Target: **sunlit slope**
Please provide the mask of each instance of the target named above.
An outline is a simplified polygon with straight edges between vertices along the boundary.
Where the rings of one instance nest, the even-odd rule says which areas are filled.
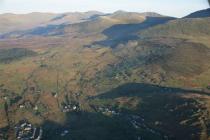
[[[103,13],[95,11],[88,11],[90,12],[86,12],[82,13],[83,12],[67,13],[58,14],[54,13],[40,13],[36,12],[28,14],[13,14],[9,13],[5,14],[0,14],[0,34],[17,31],[23,30],[27,30],[38,27],[39,26],[56,25],[65,24],[70,24],[82,22],[89,20],[103,14]]]
[[[47,14],[39,13],[32,13],[30,14],[25,14],[21,15],[13,14],[4,14],[0,15],[0,34],[17,30],[21,30],[32,28],[37,26],[48,21],[55,16],[54,14],[46,13]]]

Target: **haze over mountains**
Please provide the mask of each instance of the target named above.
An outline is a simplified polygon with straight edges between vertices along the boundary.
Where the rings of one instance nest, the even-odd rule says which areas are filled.
[[[34,13],[18,15],[19,14],[3,14],[0,16],[1,22],[1,33],[9,32],[24,29],[24,30],[39,26],[42,26],[50,24],[54,25],[61,24],[66,24],[79,22],[87,20],[93,16],[101,15],[103,14],[99,12],[89,11],[91,12],[81,13],[66,13],[62,14],[44,13]]]
[[[153,13],[131,13],[122,11],[118,11],[112,14],[105,14],[98,12],[91,11],[93,12],[79,13],[67,13],[61,14],[33,13],[24,15],[20,15],[4,14],[0,16],[2,22],[1,25],[1,34],[4,33],[13,32],[23,30],[32,34],[35,32],[35,35],[40,30],[46,34],[50,31],[56,30],[58,27],[60,30],[64,30],[64,28],[71,28],[71,26],[73,26],[72,28],[81,28],[87,24],[88,25],[93,27],[87,27],[85,28],[90,28],[95,30],[99,29],[102,30],[107,26],[115,24],[126,23],[136,23],[140,22],[144,20],[146,16],[152,16],[150,17],[160,16],[159,14]],[[98,24],[98,28],[93,25]],[[76,23],[82,23],[80,24],[76,25],[78,24]]]
[[[0,115],[0,139],[31,139],[34,130],[42,130],[36,133],[43,139],[58,140],[62,139],[91,140],[177,140],[210,140],[210,118],[209,114],[210,108],[209,96],[210,92],[210,13],[208,8],[188,15],[182,18],[167,17],[154,12],[140,13],[118,11],[109,14],[93,11],[82,13],[64,13],[60,14],[44,13],[34,13],[22,15],[10,14],[0,14]],[[29,132],[21,129],[21,122],[26,122],[31,124]]]

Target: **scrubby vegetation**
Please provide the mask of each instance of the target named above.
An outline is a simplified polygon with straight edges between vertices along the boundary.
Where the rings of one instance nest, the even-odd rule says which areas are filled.
[[[36,52],[33,51],[28,49],[22,48],[14,48],[10,49],[1,49],[0,52],[0,62],[2,62],[6,63],[10,62],[14,60],[17,60],[21,58],[28,57],[36,55]]]
[[[61,140],[59,139],[93,140],[97,139],[104,140],[172,140],[176,139],[183,140],[207,140],[209,136],[210,119],[209,115],[210,107],[209,99],[210,67],[209,29],[202,26],[209,24],[209,18],[181,19],[176,19],[168,17],[163,17],[157,14],[145,14],[152,17],[152,21],[142,14],[134,13],[118,12],[111,15],[105,15],[73,24],[50,26],[46,34],[45,26],[26,31],[38,31],[33,34],[24,31],[20,31],[23,36],[15,39],[10,36],[5,40],[0,40],[0,46],[3,46],[0,51],[0,129],[0,139],[4,138],[11,140],[15,139],[18,133],[13,127],[22,128],[19,122],[26,122],[32,126],[26,129],[35,128],[41,128],[40,136],[44,139]],[[57,21],[67,16],[61,16]],[[15,44],[15,48],[10,47]],[[25,133],[25,129],[20,131]],[[140,36],[136,33],[140,32]]]
[[[141,38],[148,37],[185,37],[189,36],[194,37],[206,36],[210,36],[210,28],[209,26],[210,22],[210,18],[204,18],[190,19],[186,18],[186,19],[173,20],[166,24],[157,26],[144,31],[139,34]]]

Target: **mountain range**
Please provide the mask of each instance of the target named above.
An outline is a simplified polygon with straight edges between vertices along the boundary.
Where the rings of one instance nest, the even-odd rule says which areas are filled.
[[[27,122],[43,132],[39,135],[42,139],[59,140],[71,139],[80,140],[169,140],[210,140],[210,118],[209,114],[210,108],[210,77],[210,8],[189,14],[182,18],[170,17],[151,12],[142,13],[119,11],[112,13],[103,13],[95,11],[86,12],[64,13],[57,14],[53,13],[5,14],[0,14],[0,134],[0,139],[31,139],[32,129],[27,131],[21,129],[21,122]]]

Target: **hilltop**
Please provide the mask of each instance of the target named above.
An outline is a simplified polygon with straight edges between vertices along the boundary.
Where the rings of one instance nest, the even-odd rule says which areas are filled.
[[[208,9],[201,10],[193,13],[192,13],[189,15],[183,18],[201,18],[210,17],[210,8]]]

